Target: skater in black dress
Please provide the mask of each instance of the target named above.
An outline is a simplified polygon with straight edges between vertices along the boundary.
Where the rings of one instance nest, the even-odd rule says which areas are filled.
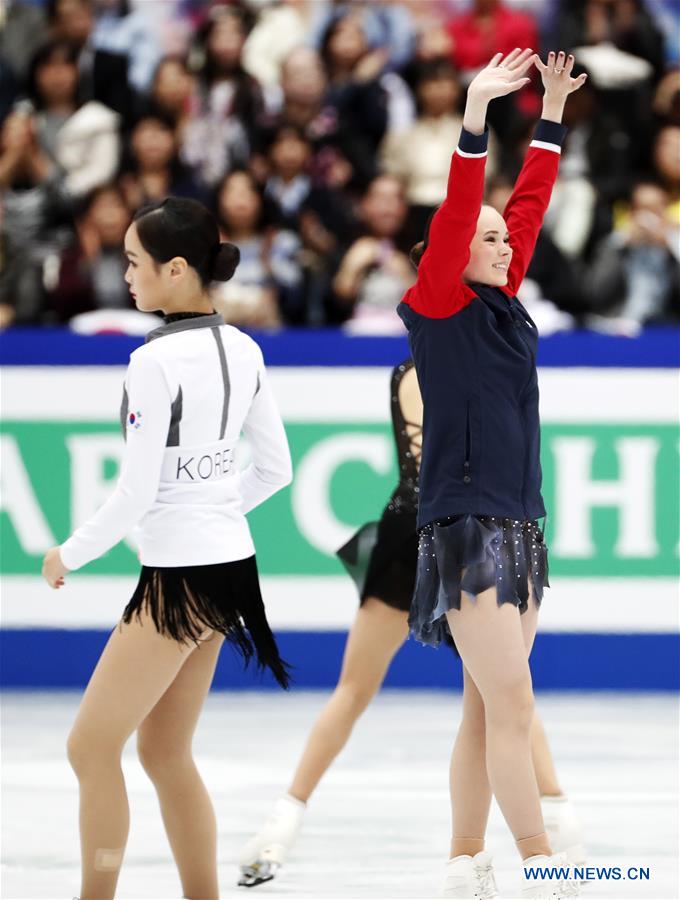
[[[287,793],[278,799],[264,826],[241,850],[242,885],[253,886],[271,879],[285,861],[300,830],[306,806],[318,784],[348,740],[354,726],[379,689],[392,660],[408,636],[408,616],[415,584],[418,553],[417,517],[422,429],[422,402],[413,362],[410,358],[393,368],[390,381],[391,418],[400,478],[378,522],[366,523],[337,553],[356,585],[361,604],[349,634],[338,685],[313,727]],[[543,729],[537,714],[531,736],[536,772],[551,840],[562,851],[581,842],[572,807],[561,791]]]

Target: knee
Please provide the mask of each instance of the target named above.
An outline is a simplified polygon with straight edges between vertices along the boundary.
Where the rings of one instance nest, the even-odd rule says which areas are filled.
[[[486,714],[487,722],[497,727],[503,727],[528,733],[530,731],[534,714],[534,698],[530,678],[525,678],[506,685],[494,693],[494,697],[489,699],[486,705]]]
[[[81,778],[90,772],[115,765],[119,765],[122,748],[112,741],[108,741],[81,729],[74,728],[69,735],[66,748],[69,762],[77,777]]]
[[[151,737],[140,733],[137,742],[138,757],[143,768],[152,781],[162,781],[177,776],[178,772],[192,764],[192,758],[190,748],[166,746],[162,741],[155,740]]]
[[[350,680],[342,680],[338,687],[338,692],[345,706],[353,716],[361,715],[375,695],[376,691],[373,687]]]

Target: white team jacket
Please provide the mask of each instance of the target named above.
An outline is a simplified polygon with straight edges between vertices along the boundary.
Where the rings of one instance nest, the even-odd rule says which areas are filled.
[[[255,342],[216,314],[170,322],[149,333],[146,344],[132,353],[125,381],[121,414],[126,436],[126,447],[117,486],[108,501],[60,547],[62,561],[69,570],[77,569],[106,552],[136,526],[142,564],[167,567],[211,564],[248,558],[255,551],[245,514],[292,480],[292,467],[285,431],[267,379],[261,351]],[[234,450],[242,432],[249,440],[252,461],[241,474],[234,465]]]

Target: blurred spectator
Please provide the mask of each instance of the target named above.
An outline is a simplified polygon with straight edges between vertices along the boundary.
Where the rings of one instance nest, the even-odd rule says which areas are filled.
[[[655,172],[667,192],[669,205],[668,211],[671,224],[675,229],[676,241],[680,241],[680,125],[669,125],[662,128],[656,137],[653,147],[653,157]]]
[[[365,186],[377,173],[376,152],[388,126],[388,95],[380,83],[379,77],[385,64],[386,56],[383,50],[370,51],[360,17],[350,13],[333,20],[323,35],[321,53],[328,81],[326,103],[334,108],[338,121],[340,147],[351,166],[357,183]]]
[[[9,0],[4,13],[4,21],[0,21],[0,122],[15,98],[28,73],[30,62],[40,46],[47,38],[47,29],[44,10],[40,7],[15,0]]]
[[[568,52],[582,46],[612,45],[621,51],[648,62],[656,76],[662,74],[664,63],[663,36],[654,18],[642,0],[562,0],[556,24],[556,34],[552,44]],[[620,77],[625,79],[625,70]],[[592,72],[597,82],[597,73]]]
[[[646,0],[647,9],[653,16],[659,28],[663,31],[665,45],[664,49],[666,64],[674,66],[680,65],[680,6],[676,0]]]
[[[154,74],[150,95],[147,104],[147,111],[159,114],[173,122],[176,135],[179,141],[182,141],[186,124],[195,110],[198,102],[196,95],[196,80],[188,65],[187,61],[183,56],[170,55],[161,59]]]
[[[567,99],[563,120],[568,129],[562,151],[558,177],[544,222],[559,250],[570,259],[576,260],[589,252],[593,243],[597,241],[612,228],[611,208],[615,201],[629,194],[633,162],[633,141],[616,118],[612,116],[589,78],[581,89]],[[522,135],[512,173],[517,173],[533,135],[534,123],[528,123]],[[575,66],[574,73],[584,71],[581,67]]]
[[[663,180],[669,193],[670,199],[673,203],[680,200],[680,125],[667,125],[660,130],[653,145],[653,157],[659,175]]]
[[[229,168],[247,163],[251,141],[251,132],[262,111],[262,94],[259,85],[244,69],[242,63],[242,52],[251,22],[246,13],[238,6],[216,6],[211,11],[209,20],[199,33],[197,51],[203,58],[199,69],[200,109],[188,122],[184,132],[183,158],[188,164],[197,169],[206,185],[214,186]]]
[[[92,39],[94,21],[92,0],[47,0],[46,8],[52,36],[58,40],[67,42],[75,48],[79,75],[81,101],[96,100],[120,114],[124,123],[131,113],[134,103],[132,90],[128,78],[128,60],[127,55],[93,47]]]
[[[326,74],[319,54],[311,48],[298,47],[285,58],[281,71],[281,94],[279,110],[268,111],[260,120],[256,155],[251,161],[251,168],[264,178],[268,169],[264,156],[278,128],[291,125],[303,131],[312,148],[309,170],[313,183],[333,188],[343,188],[352,180],[353,170],[341,147],[342,138],[338,113],[335,108],[325,102],[327,83]]]
[[[390,131],[381,145],[380,155],[384,170],[402,181],[406,187],[406,198],[410,206],[408,222],[408,243],[413,244],[421,239],[426,224],[432,212],[445,197],[452,152],[457,143],[462,125],[462,117],[458,110],[462,89],[455,70],[447,60],[442,59],[418,64],[413,70],[418,114],[416,122],[407,129]],[[493,135],[490,140],[486,174],[488,179],[496,173],[499,150]]]
[[[49,163],[36,143],[33,123],[30,114],[23,109],[17,108],[5,120],[0,131],[0,184],[5,216],[5,228],[16,245],[31,248],[40,243],[51,228],[64,218],[65,207],[55,179],[49,177]]]
[[[172,123],[159,114],[149,114],[140,118],[133,129],[130,138],[128,156],[120,182],[127,204],[133,210],[144,204],[172,195],[206,201],[206,193],[187,167],[179,160],[177,139]]]
[[[276,220],[279,227],[299,231],[301,214],[305,211],[311,211],[317,216],[324,228],[332,232],[342,240],[347,238],[354,223],[347,205],[342,200],[339,194],[322,186],[315,186],[309,175],[309,166],[313,149],[301,130],[285,124],[277,130],[270,146],[268,156],[270,173],[265,184],[265,194],[271,202],[276,214]]]
[[[300,210],[310,194],[312,187],[308,171],[311,154],[311,146],[300,129],[290,126],[281,126],[274,135],[268,154],[270,174],[265,183],[265,194],[272,202],[277,212],[277,222],[280,226],[294,229],[298,227]]]
[[[668,215],[669,197],[664,188],[652,182],[639,182],[632,191],[630,216],[624,228],[611,234],[599,247],[590,270],[587,283],[590,297],[590,308],[595,315],[607,317],[622,323],[677,322],[680,318],[680,249],[677,243],[677,231]],[[597,318],[591,318],[588,323],[595,327],[603,327]]]
[[[680,67],[676,67],[666,73],[657,86],[654,97],[653,106],[654,112],[662,124],[668,124],[680,126]]]
[[[615,117],[631,137],[635,137],[634,148],[637,152],[634,168],[641,169],[645,163],[645,149],[651,137],[652,116],[653,80],[662,74],[664,65],[663,36],[652,15],[641,0],[572,0],[568,3],[563,1],[557,23],[557,46],[573,51],[577,62],[587,67],[593,84],[603,95],[606,108],[610,116]]]
[[[58,322],[66,322],[81,313],[102,309],[134,309],[134,304],[124,277],[127,262],[123,255],[123,238],[130,222],[130,213],[121,191],[116,186],[106,185],[98,188],[89,196],[81,214],[77,218],[77,242],[62,252],[55,270],[48,273],[48,307]]]
[[[97,50],[107,51],[127,57],[128,61],[128,78],[131,85],[138,93],[143,94],[149,90],[154,72],[161,55],[161,50],[157,34],[143,6],[132,9],[129,0],[94,0],[96,17],[96,22],[92,36],[92,46]]]
[[[287,240],[303,272],[306,301],[301,301],[298,293],[292,294],[290,288],[279,299],[286,321],[322,324],[324,317],[324,299],[329,290],[331,277],[356,223],[348,197],[341,192],[314,185],[309,175],[309,164],[313,149],[300,130],[290,126],[282,126],[275,134],[268,155],[270,174],[265,183],[265,195],[271,203],[277,226],[283,230],[277,234],[277,241]]]
[[[572,260],[565,256],[554,242],[547,229],[543,228],[539,233],[528,271],[518,291],[518,297],[528,310],[542,335],[574,326],[574,317],[584,313],[584,301],[582,287],[582,273]],[[503,215],[515,184],[504,175],[499,175],[490,183],[486,202]]]
[[[0,56],[0,122],[2,122],[9,113],[16,102],[20,92],[19,84],[14,74],[5,61]]]
[[[384,51],[384,64],[388,71],[399,71],[411,61],[415,50],[414,24],[410,9],[403,3],[395,3],[390,0],[338,0],[330,5],[318,4],[316,21],[312,24],[309,40],[316,47],[322,46],[325,34],[335,19],[346,17],[350,13],[359,20],[369,49]]]
[[[466,75],[470,77],[486,64],[494,54],[500,52],[505,55],[517,47],[539,49],[536,21],[532,16],[512,9],[500,0],[472,0],[469,9],[453,16],[447,26],[452,41],[451,50],[453,64]]]
[[[6,118],[0,131],[0,187],[3,213],[0,240],[2,259],[0,267],[0,290],[1,318],[4,323],[26,324],[39,321],[42,316],[44,295],[42,275],[45,260],[65,245],[69,237],[68,221],[62,196],[54,179],[49,178],[49,164],[36,142],[34,127],[30,113],[19,107]]]
[[[502,0],[473,0],[470,9],[453,16],[447,24],[447,28],[451,43],[450,48],[451,60],[456,69],[460,71],[464,82],[469,83],[477,72],[498,52],[507,54],[517,47],[539,49],[539,38],[536,20],[529,14],[509,8]],[[534,90],[526,90],[497,100],[490,104],[487,119],[503,140],[515,130],[521,117],[537,117],[541,106]]]
[[[119,116],[100,102],[94,101],[81,102],[79,92],[78,51],[73,45],[61,39],[45,44],[34,57],[29,75],[29,95],[36,112],[28,121],[33,137],[34,164],[42,169],[42,178],[54,180],[67,197],[78,198],[111,179],[117,170],[120,155]]]
[[[372,333],[402,333],[403,325],[396,312],[396,307],[405,292],[415,281],[415,274],[406,254],[397,247],[396,239],[405,221],[407,210],[402,182],[392,176],[380,175],[371,182],[361,202],[361,216],[365,234],[353,243],[343,258],[333,283],[333,289],[338,311],[343,318],[352,320],[347,325],[353,332]]]
[[[216,288],[214,297],[215,307],[223,316],[227,322],[238,326],[269,329],[280,327],[282,320],[278,300],[276,282],[272,271],[275,237],[273,230],[268,226],[263,194],[261,189],[251,174],[243,170],[234,170],[224,178],[217,190],[217,216],[223,232],[223,239],[232,242],[239,248],[241,259],[234,276],[230,281]]]
[[[13,246],[11,240],[2,227],[3,212],[0,204],[0,330],[14,324],[17,316],[16,311],[16,305],[23,266],[21,257],[17,252],[17,248]]]
[[[279,84],[282,65],[289,53],[306,42],[309,28],[309,20],[315,6],[303,0],[282,0],[282,2],[268,4],[261,12],[257,22],[247,38],[243,52],[243,66],[264,88],[270,88]]]

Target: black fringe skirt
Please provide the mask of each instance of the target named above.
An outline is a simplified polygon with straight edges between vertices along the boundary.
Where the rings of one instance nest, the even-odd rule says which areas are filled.
[[[246,559],[218,564],[176,567],[143,567],[134,593],[123,614],[122,621],[129,625],[133,618],[149,615],[159,633],[181,643],[198,644],[207,629],[221,633],[241,655],[246,666],[254,657],[259,670],[270,669],[279,684],[287,689],[290,679],[289,666],[281,659],[275,639],[268,624],[261,594],[256,560],[253,556]]]
[[[420,530],[416,583],[409,618],[409,625],[414,636],[423,643],[436,647],[443,641],[451,643],[446,613],[452,609],[461,609],[461,591],[473,597],[493,587],[497,588],[497,604],[512,603],[523,613],[528,608],[529,588],[531,584],[536,604],[540,606],[544,587],[549,587],[547,550],[542,530],[537,521],[520,521],[502,517],[463,515],[440,520]]]

